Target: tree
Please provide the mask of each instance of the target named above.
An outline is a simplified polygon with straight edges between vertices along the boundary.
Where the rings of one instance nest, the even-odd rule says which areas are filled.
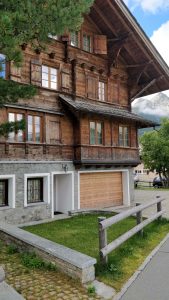
[[[13,61],[17,67],[22,64],[22,51],[21,46],[23,45],[30,44],[33,48],[44,49],[49,42],[49,34],[54,36],[77,30],[83,21],[83,14],[87,12],[92,4],[94,0],[0,0],[0,51],[5,57],[5,61]],[[12,82],[6,81],[2,78],[0,78],[0,107],[8,103],[15,102],[20,98],[29,98],[36,94],[36,89],[31,86],[27,86]],[[8,128],[10,132],[14,126],[10,127],[7,123],[4,132],[4,124],[0,129],[0,134],[7,133]],[[4,64],[4,57],[0,55],[0,71],[2,71]],[[21,122],[22,129],[23,129],[23,122]],[[19,128],[19,122],[16,127]]]
[[[169,119],[165,118],[162,121],[161,128],[157,131],[146,132],[140,139],[141,145],[141,155],[146,168],[149,168],[151,172],[152,171],[156,170],[156,172],[158,172],[160,176],[163,176],[166,180],[168,186],[169,184]]]

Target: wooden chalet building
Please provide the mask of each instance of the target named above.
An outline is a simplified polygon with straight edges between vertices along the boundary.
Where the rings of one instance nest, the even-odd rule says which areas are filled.
[[[143,96],[169,89],[169,69],[142,29],[121,0],[96,0],[90,11],[86,16],[79,32],[73,32],[68,36],[49,37],[50,42],[45,52],[34,51],[29,46],[23,47],[24,61],[22,68],[17,69],[12,63],[1,75],[9,79],[25,84],[32,84],[38,87],[38,94],[32,99],[26,101],[21,99],[17,104],[7,105],[0,111],[0,118],[2,122],[26,119],[26,130],[12,133],[6,139],[1,137],[0,142],[0,220],[16,223],[53,217],[55,212],[61,212],[66,213],[71,210],[107,207],[123,205],[130,205],[133,199],[133,187],[132,170],[139,162],[137,135],[138,128],[149,127],[155,124],[131,113],[131,102],[137,97]]]

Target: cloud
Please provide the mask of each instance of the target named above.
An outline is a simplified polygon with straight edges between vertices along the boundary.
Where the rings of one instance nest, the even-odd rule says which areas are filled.
[[[151,40],[154,45],[157,49],[168,65],[169,66],[169,32],[169,21],[165,22],[167,23],[162,24],[160,28],[153,32],[153,36],[152,34]]]
[[[143,10],[154,14],[160,10],[165,10],[169,8],[169,0],[124,0],[125,4],[129,6],[131,10],[135,9],[138,6],[140,6]]]

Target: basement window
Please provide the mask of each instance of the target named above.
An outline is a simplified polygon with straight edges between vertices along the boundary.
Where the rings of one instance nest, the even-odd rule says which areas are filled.
[[[1,179],[0,182],[0,207],[7,206],[8,206],[8,179]]]
[[[43,178],[29,178],[27,181],[27,203],[29,204],[34,203],[43,202]]]

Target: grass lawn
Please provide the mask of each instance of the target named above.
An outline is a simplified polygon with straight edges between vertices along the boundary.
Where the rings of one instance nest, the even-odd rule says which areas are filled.
[[[98,241],[98,220],[97,222],[98,215],[82,215],[73,217],[69,219],[56,221],[49,223],[34,226],[26,227],[24,229],[35,234],[66,246],[96,258],[98,262],[96,266],[96,277],[100,280],[113,287],[118,291],[120,290],[123,285],[131,276],[138,267],[155,247],[166,235],[169,231],[169,221],[164,220],[160,221],[156,221],[145,228],[143,237],[136,235],[122,245],[108,256],[108,265],[104,268],[99,264]],[[112,226],[108,230],[108,242],[110,242],[128,230],[135,226],[136,222],[135,217],[131,217]],[[110,214],[104,216],[110,217]]]

